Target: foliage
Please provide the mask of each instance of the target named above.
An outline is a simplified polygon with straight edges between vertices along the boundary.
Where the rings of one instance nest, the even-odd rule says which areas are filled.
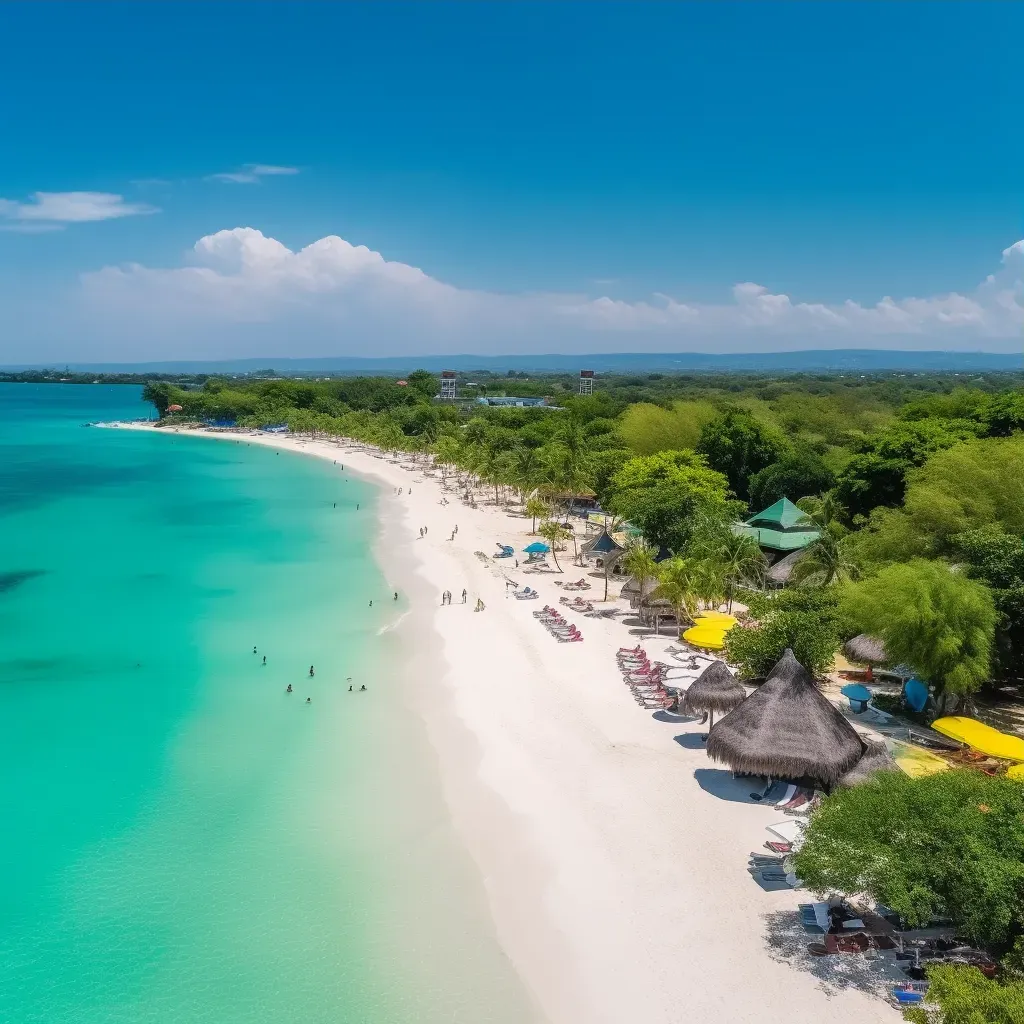
[[[995,677],[1001,679],[1019,679],[1022,675],[1022,659],[1024,655],[1024,539],[1004,533],[994,527],[990,526],[956,535],[951,540],[968,576],[985,584],[990,588],[999,617],[995,634],[993,665]]]
[[[546,517],[550,514],[550,507],[546,502],[536,497],[532,497],[527,500],[525,507],[525,512],[532,520],[532,527],[531,532],[535,534],[537,531],[537,519],[542,519]]]
[[[696,450],[705,456],[710,467],[724,475],[734,493],[743,500],[749,498],[749,478],[780,459],[786,450],[785,441],[778,432],[767,427],[748,412],[730,409],[705,425],[701,432]]]
[[[808,519],[819,531],[818,538],[809,545],[794,567],[790,577],[790,583],[817,586],[827,586],[855,578],[859,572],[858,566],[848,556],[846,547],[843,542],[848,532],[842,524],[845,512],[832,491],[822,496],[801,499],[800,504]]]
[[[751,624],[734,626],[726,635],[726,654],[729,661],[740,666],[741,674],[748,678],[765,677],[789,647],[797,658],[814,676],[822,676],[831,665],[841,641],[837,621],[837,600],[832,590],[810,590],[806,588],[793,588],[775,596],[767,595],[751,603],[750,610],[757,620]]]
[[[731,531],[725,531],[722,536],[708,545],[707,555],[712,571],[718,574],[730,612],[738,590],[763,586],[768,560],[752,537],[735,534]]]
[[[785,456],[751,476],[749,480],[749,503],[752,510],[759,511],[769,507],[783,497],[787,497],[794,501],[807,496],[819,495],[831,489],[836,482],[832,472],[817,456],[807,452],[797,452]]]
[[[866,893],[897,912],[912,926],[921,926],[936,915],[951,917],[959,933],[990,948],[1007,948],[1024,929],[1024,784],[962,768],[913,780],[898,772],[881,772],[863,784],[834,792],[811,817],[802,847],[795,857],[795,871],[813,892]]]
[[[892,662],[908,664],[919,676],[934,685],[937,691],[963,695],[971,694],[988,678],[993,634],[997,617],[991,593],[986,586],[950,569],[945,563],[916,559],[908,563],[888,565],[872,577],[847,586],[843,596],[843,611],[858,630],[881,639]]]
[[[691,452],[665,452],[629,459],[612,479],[607,507],[637,527],[652,544],[663,546],[676,553],[684,553],[701,531],[709,528],[709,524],[727,523],[739,515],[740,505],[728,498],[727,483],[722,475],[709,469],[703,458]]]
[[[1016,980],[1003,981],[989,980],[977,968],[953,964],[932,966],[926,973],[930,982],[928,1001],[939,1006],[937,1016],[920,1007],[909,1008],[905,1013],[905,1019],[915,1024],[1024,1024],[1024,982]]]
[[[685,628],[692,623],[700,602],[702,583],[699,566],[692,560],[687,560],[677,555],[658,564],[656,572],[657,586],[652,593],[652,597],[669,601],[676,616],[680,636]]]
[[[917,421],[898,421],[883,431],[867,439],[848,463],[838,480],[837,495],[842,504],[853,514],[866,515],[878,506],[897,507],[903,500],[906,488],[906,478],[909,471],[924,464],[931,455],[977,436],[978,426],[967,420],[947,420],[926,419]]]
[[[658,564],[655,560],[657,552],[650,543],[643,539],[634,537],[627,542],[626,549],[620,560],[620,564],[625,571],[636,580],[640,591],[639,605],[642,609],[645,600],[644,589],[646,584],[657,577],[658,569]]]
[[[567,534],[567,530],[565,526],[551,519],[547,519],[542,522],[537,531],[549,544],[556,569],[560,572],[562,571],[557,558],[557,551],[559,543],[564,540]]]
[[[142,399],[153,404],[160,418],[165,416],[169,405],[173,404],[172,400],[171,385],[164,381],[150,381],[143,386]]]
[[[637,455],[647,455],[669,450],[694,449],[698,443],[702,428],[716,416],[715,406],[708,402],[691,401],[687,402],[677,402],[667,409],[654,404],[643,402],[629,406],[621,418],[619,425],[619,433],[628,448]]]

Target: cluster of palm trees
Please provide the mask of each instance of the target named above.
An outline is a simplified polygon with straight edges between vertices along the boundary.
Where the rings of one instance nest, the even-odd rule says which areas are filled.
[[[690,551],[674,555],[659,562],[654,547],[645,540],[637,539],[629,542],[619,564],[635,579],[639,589],[639,605],[643,617],[645,603],[652,598],[667,601],[675,614],[680,633],[693,622],[700,609],[716,606],[726,601],[730,610],[738,590],[759,588],[764,584],[767,562],[756,542],[750,537],[736,535],[726,528],[718,531],[715,536],[696,542]]]

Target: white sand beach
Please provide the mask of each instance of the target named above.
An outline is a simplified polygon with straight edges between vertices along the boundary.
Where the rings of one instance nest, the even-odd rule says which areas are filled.
[[[550,1024],[680,1024],[691,1021],[749,1024],[819,1024],[900,1020],[898,1012],[857,985],[824,981],[806,954],[793,960],[778,944],[777,930],[810,894],[788,889],[766,893],[748,874],[748,855],[762,847],[766,826],[784,819],[782,813],[748,799],[758,780],[737,780],[705,755],[696,720],[640,708],[622,682],[614,651],[638,642],[621,621],[585,617],[565,609],[585,637],[582,643],[557,643],[531,613],[564,594],[554,583],[585,575],[560,553],[565,575],[527,574],[506,562],[483,562],[474,552],[493,553],[499,540],[521,550],[530,540],[530,521],[493,506],[467,507],[436,478],[369,453],[287,435],[246,434],[243,440],[328,459],[381,485],[380,561],[391,582],[410,600],[412,611],[397,628],[412,652],[406,684],[410,700],[426,722],[452,817],[483,878],[499,940]],[[540,591],[540,601],[516,601],[501,572]],[[667,636],[643,641],[653,657],[673,641]],[[591,578],[590,599],[602,597],[602,583]],[[218,439],[238,440],[240,435],[191,431]],[[796,929],[795,949],[813,940]],[[454,593],[452,606],[440,606],[444,589]],[[487,607],[474,613],[478,597]]]

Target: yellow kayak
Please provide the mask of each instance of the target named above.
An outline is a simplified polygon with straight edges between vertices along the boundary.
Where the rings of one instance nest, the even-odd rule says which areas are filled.
[[[703,648],[717,650],[723,648],[725,635],[737,622],[736,617],[720,612],[702,612],[695,617],[695,625],[683,633],[683,639],[692,645]]]
[[[950,767],[946,761],[936,755],[921,747],[897,741],[889,741],[890,751],[898,767],[907,775],[912,778],[918,778],[934,774],[946,770]]]
[[[939,719],[932,723],[932,728],[946,736],[967,744],[973,749],[990,756],[1004,759],[1024,762],[1024,738],[1005,733],[974,719],[958,716],[950,716]]]

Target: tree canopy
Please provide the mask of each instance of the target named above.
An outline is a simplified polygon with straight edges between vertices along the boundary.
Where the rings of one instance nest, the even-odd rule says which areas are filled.
[[[788,447],[781,434],[762,423],[747,411],[730,409],[709,422],[702,428],[696,450],[705,456],[710,467],[724,475],[734,493],[744,501],[749,498],[749,481],[752,476],[780,459]]]
[[[846,585],[841,610],[858,631],[880,638],[893,663],[905,663],[940,692],[967,695],[978,689],[989,676],[993,634],[998,617],[989,588],[956,572],[942,562],[914,559],[908,563],[887,565],[871,578]]]
[[[989,948],[1008,949],[1024,930],[1024,784],[1004,778],[993,778],[971,770],[952,770],[913,780],[899,772],[882,772],[854,787],[835,791],[810,818],[803,845],[795,857],[795,871],[812,891],[823,893],[865,893],[899,913],[912,926],[919,926],[936,916],[948,916],[961,934]]]

